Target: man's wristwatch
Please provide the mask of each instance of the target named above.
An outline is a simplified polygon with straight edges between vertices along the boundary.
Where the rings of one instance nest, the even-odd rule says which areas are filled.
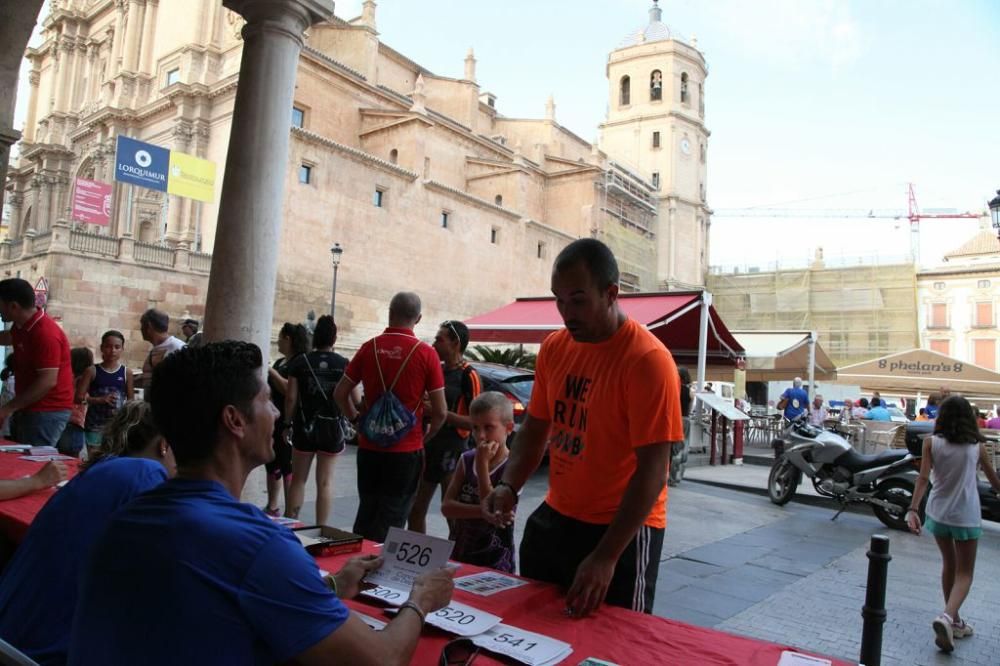
[[[503,487],[508,488],[511,492],[514,499],[514,504],[516,505],[519,499],[518,494],[518,490],[511,484],[505,481],[501,480],[496,484],[496,488]]]

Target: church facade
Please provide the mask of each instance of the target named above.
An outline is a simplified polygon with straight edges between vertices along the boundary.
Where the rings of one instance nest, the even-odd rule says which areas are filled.
[[[547,294],[552,259],[571,239],[596,236],[609,244],[620,259],[624,291],[653,291],[704,284],[709,216],[705,193],[707,131],[703,123],[705,60],[695,46],[672,38],[654,3],[648,22],[608,56],[609,114],[595,146],[559,124],[551,98],[538,118],[508,118],[476,78],[476,58],[470,49],[458,78],[435,74],[378,39],[375,1],[367,0],[361,16],[349,20],[337,17],[310,29],[299,62],[294,105],[289,111],[290,152],[284,164],[257,165],[287,174],[274,331],[285,321],[301,321],[306,311],[329,312],[333,271],[330,249],[337,242],[344,250],[338,272],[336,311],[341,346],[350,349],[383,327],[388,299],[399,289],[415,290],[424,299],[426,335],[440,320],[467,317],[497,307],[517,296]],[[31,89],[24,135],[6,185],[10,212],[7,238],[0,245],[0,272],[48,282],[49,311],[61,319],[74,344],[95,344],[106,327],[126,331],[132,361],[142,358],[137,316],[148,307],[161,307],[174,318],[203,315],[218,206],[114,182],[110,225],[99,227],[73,221],[69,206],[76,178],[113,182],[115,137],[124,135],[217,162],[221,190],[240,60],[242,19],[213,0],[53,0],[40,47],[28,50]]]

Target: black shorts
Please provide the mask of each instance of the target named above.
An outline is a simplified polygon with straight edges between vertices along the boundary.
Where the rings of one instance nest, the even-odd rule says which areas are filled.
[[[346,442],[343,438],[338,442],[321,442],[316,445],[311,443],[300,423],[296,420],[293,430],[293,446],[296,451],[308,453],[319,453],[327,455],[337,455],[343,452],[346,447]]]
[[[438,484],[455,471],[459,458],[467,450],[465,440],[457,442],[449,442],[442,444],[433,441],[425,445],[425,460],[422,480],[430,484]]]
[[[283,433],[276,429],[273,439],[273,447],[275,454],[274,459],[270,462],[265,464],[265,468],[268,475],[278,479],[292,476],[292,446],[287,443],[284,438]]]
[[[520,546],[520,576],[554,583],[567,590],[572,583],[578,566],[596,547],[609,526],[582,522],[559,513],[543,502],[528,519]],[[652,613],[656,582],[665,529],[642,526],[619,558],[604,603],[646,613]]]

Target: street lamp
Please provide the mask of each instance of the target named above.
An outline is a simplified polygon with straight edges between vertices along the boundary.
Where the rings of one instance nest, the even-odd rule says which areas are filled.
[[[333,270],[333,280],[331,304],[331,316],[335,317],[335,307],[337,287],[337,280],[338,270],[343,252],[343,249],[339,243],[335,243],[331,250]]]
[[[997,191],[997,196],[990,201],[988,205],[991,213],[992,226],[997,230],[998,238],[1000,238],[1000,190]]]

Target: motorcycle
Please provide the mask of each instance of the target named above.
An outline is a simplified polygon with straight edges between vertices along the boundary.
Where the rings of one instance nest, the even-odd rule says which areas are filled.
[[[792,499],[804,474],[809,477],[819,495],[837,500],[842,508],[831,518],[835,521],[850,503],[862,503],[870,505],[875,516],[890,529],[908,530],[904,515],[911,504],[920,459],[907,450],[888,450],[872,455],[859,454],[843,436],[835,432],[815,427],[807,423],[807,414],[803,415],[789,422],[780,437],[772,442],[775,452],[775,461],[768,477],[768,496],[774,504],[783,505]],[[920,508],[920,516],[922,521],[926,497]]]

